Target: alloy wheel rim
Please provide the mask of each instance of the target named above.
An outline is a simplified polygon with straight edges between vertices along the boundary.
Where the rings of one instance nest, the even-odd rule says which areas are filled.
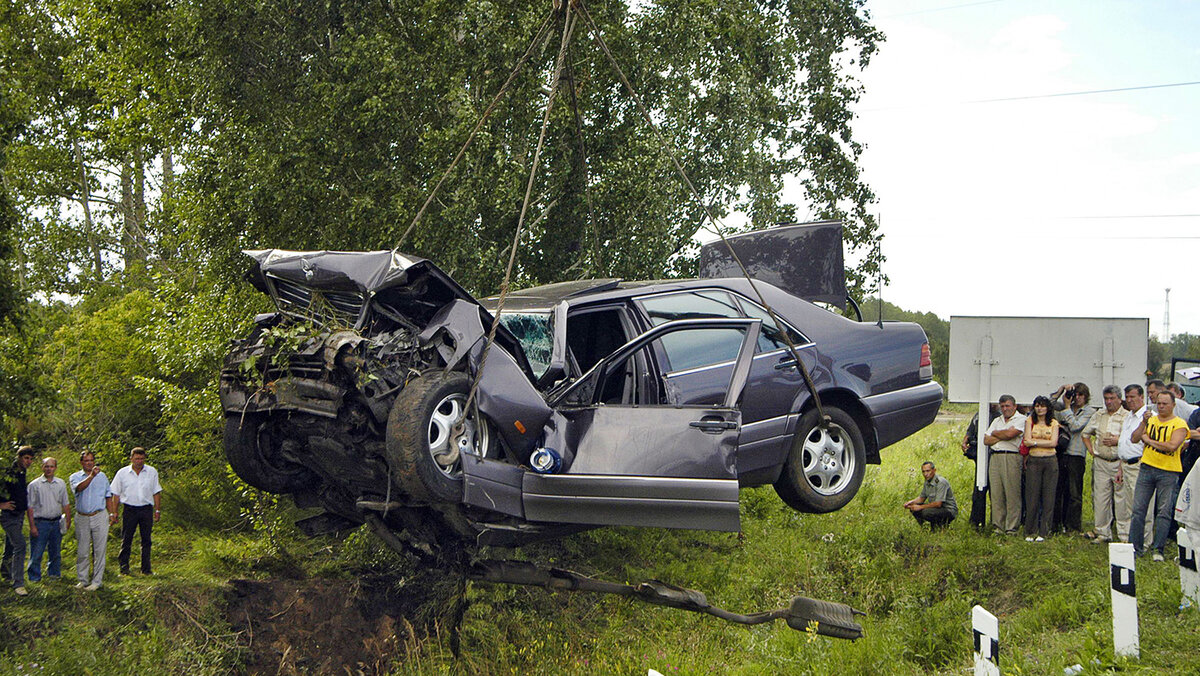
[[[818,495],[831,496],[840,493],[848,486],[856,469],[853,443],[850,437],[841,426],[831,423],[827,428],[815,427],[806,437],[802,450],[802,473],[806,482]]]

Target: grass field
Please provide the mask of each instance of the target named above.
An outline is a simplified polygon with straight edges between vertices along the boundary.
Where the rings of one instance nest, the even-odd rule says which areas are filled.
[[[459,656],[453,656],[448,631],[425,636],[400,630],[392,647],[369,646],[373,655],[393,656],[392,673],[516,673],[645,674],[649,667],[664,673],[811,674],[962,674],[971,667],[970,609],[977,602],[1001,618],[1001,665],[1005,673],[1056,674],[1079,662],[1087,673],[1200,673],[1200,610],[1181,610],[1177,568],[1172,563],[1141,563],[1138,572],[1142,659],[1113,660],[1107,550],[1077,537],[1057,536],[1042,544],[977,533],[967,525],[973,466],[956,449],[965,422],[937,423],[885,452],[885,465],[869,468],[859,496],[848,508],[828,516],[800,515],[785,507],[769,488],[742,491],[744,536],[690,531],[607,529],[581,534],[555,543],[486,555],[524,558],[617,581],[636,582],[653,578],[704,591],[712,603],[740,613],[784,607],[794,594],[844,602],[864,611],[865,638],[850,643],[790,630],[782,622],[747,628],[704,616],[595,595],[560,593],[506,586],[470,585]],[[68,582],[37,585],[26,600],[0,593],[0,673],[223,673],[242,670],[251,651],[250,637],[233,629],[225,601],[231,577],[304,579],[347,584],[358,570],[400,565],[366,537],[356,535],[341,543],[303,540],[286,533],[273,542],[240,535],[206,534],[197,540],[178,524],[168,524],[156,542],[156,577],[115,579],[94,595],[75,591]],[[934,534],[920,530],[900,504],[920,491],[919,463],[932,459],[957,490],[961,516],[948,530]],[[281,660],[281,673],[304,672],[306,667]],[[382,665],[377,658],[358,667],[370,674]]]

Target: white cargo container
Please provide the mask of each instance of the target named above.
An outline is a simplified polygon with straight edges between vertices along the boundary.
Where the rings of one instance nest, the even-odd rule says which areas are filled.
[[[1050,394],[1065,382],[1085,382],[1092,393],[1092,406],[1100,406],[1100,392],[1105,385],[1114,384],[1121,387],[1131,383],[1144,383],[1146,376],[1149,319],[1143,318],[983,317],[951,316],[949,367],[949,400],[955,402],[993,402],[1002,394],[1012,394],[1019,403],[1030,403],[1038,394]]]

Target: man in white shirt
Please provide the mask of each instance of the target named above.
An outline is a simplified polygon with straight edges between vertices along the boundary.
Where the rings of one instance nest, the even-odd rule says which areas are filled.
[[[1175,396],[1175,405],[1174,414],[1186,422],[1188,421],[1192,413],[1197,410],[1197,406],[1189,403],[1184,399],[1185,394],[1181,385],[1175,382],[1170,382],[1167,387]]]
[[[121,574],[128,575],[132,542],[135,528],[141,532],[141,572],[146,575],[152,575],[150,561],[152,524],[158,522],[161,510],[160,497],[162,489],[159,483],[157,470],[146,464],[146,450],[140,447],[131,449],[131,464],[121,469],[116,473],[110,489],[114,498],[123,506],[122,545],[118,558]],[[114,513],[110,518],[115,523],[116,517]]]
[[[1134,492],[1140,468],[1141,457],[1144,449],[1144,443],[1132,441],[1133,432],[1140,426],[1145,413],[1149,409],[1145,402],[1145,393],[1148,389],[1152,396],[1163,389],[1162,381],[1150,380],[1145,391],[1140,385],[1132,384],[1125,388],[1125,407],[1130,413],[1123,423],[1117,449],[1118,455],[1121,461],[1117,479],[1121,484],[1125,503],[1132,506],[1134,502]],[[1152,540],[1154,506],[1153,499],[1148,509],[1144,532],[1146,541]],[[1143,549],[1146,543],[1142,543],[1138,549]]]
[[[1010,395],[1005,394],[999,398],[1000,416],[990,422],[985,434],[985,443],[990,449],[988,478],[991,495],[992,522],[996,530],[1011,535],[1016,535],[1021,519],[1021,482],[1022,458],[1018,451],[1024,431],[1025,416],[1017,412],[1016,400]]]

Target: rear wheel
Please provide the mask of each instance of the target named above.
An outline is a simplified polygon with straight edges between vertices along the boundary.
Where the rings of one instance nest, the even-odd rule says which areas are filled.
[[[277,428],[279,422],[267,414],[258,413],[253,414],[225,416],[224,443],[227,458],[235,473],[251,486],[271,493],[290,493],[311,488],[319,482],[319,477],[309,469],[284,458],[284,444],[296,442],[286,441]]]
[[[819,425],[820,419],[816,409],[810,410],[800,418],[798,430],[781,476],[775,484],[775,489],[784,502],[798,511],[809,513],[829,513],[844,507],[858,493],[865,471],[865,445],[857,423],[847,412],[835,407],[825,407],[831,423],[825,429]]]
[[[397,397],[389,415],[386,436],[387,450],[394,474],[409,495],[419,500],[440,503],[459,503],[462,497],[462,454],[467,453],[484,457],[496,456],[496,436],[490,424],[476,410],[464,415],[471,380],[464,374],[457,372],[445,374],[431,370],[409,382]]]

